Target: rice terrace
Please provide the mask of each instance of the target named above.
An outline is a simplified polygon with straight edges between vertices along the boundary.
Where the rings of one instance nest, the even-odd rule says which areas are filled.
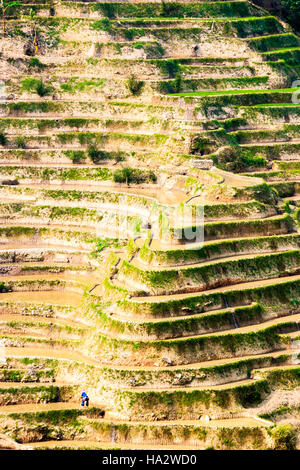
[[[127,0],[108,1],[88,0],[0,0],[1,15],[0,50],[0,449],[59,450],[300,450],[300,0],[169,1]]]

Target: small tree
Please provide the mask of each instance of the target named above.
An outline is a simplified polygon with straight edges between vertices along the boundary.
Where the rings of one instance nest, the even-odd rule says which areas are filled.
[[[94,163],[98,163],[101,160],[105,159],[105,154],[100,149],[99,151],[97,147],[95,144],[91,144],[88,148],[88,155]]]
[[[114,172],[113,177],[114,182],[121,183],[126,183],[127,186],[130,186],[129,185],[132,180],[132,169],[127,167],[124,168],[120,169],[119,169]]]
[[[3,24],[3,32],[5,35],[6,29],[6,13],[9,8],[21,6],[22,4],[22,2],[18,1],[14,1],[6,2],[6,0],[0,0],[0,7],[2,16]]]

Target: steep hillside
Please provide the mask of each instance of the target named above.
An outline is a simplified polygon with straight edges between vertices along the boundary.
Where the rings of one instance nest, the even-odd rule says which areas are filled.
[[[0,195],[0,433],[35,448],[209,449],[292,449],[299,446],[300,372],[300,211],[300,109],[297,86],[300,64],[300,40],[289,26],[248,1],[168,2],[23,1],[21,6],[6,8],[1,38]],[[79,398],[84,387],[89,393],[91,408],[81,408]]]

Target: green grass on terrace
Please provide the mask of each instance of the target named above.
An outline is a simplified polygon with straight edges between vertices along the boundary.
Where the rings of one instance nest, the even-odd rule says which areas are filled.
[[[120,18],[117,20],[112,19],[111,22],[121,23],[136,22],[171,22],[175,21],[175,22],[179,21],[192,22],[196,21],[203,22],[216,22],[214,21],[221,22],[228,21],[232,22],[239,21],[248,21],[259,20],[269,18],[274,18],[276,17],[269,16],[257,17],[253,16],[245,17],[221,17],[217,18],[213,17],[202,18],[196,17],[189,17],[187,18],[177,17],[153,17],[137,18]]]
[[[193,18],[169,17],[158,17],[134,18],[130,18],[108,19],[111,24],[129,23],[132,22],[138,23],[139,22],[176,22],[180,21],[187,22],[193,21],[202,22],[214,23],[215,22],[224,22],[222,23],[233,22],[231,23],[239,22],[260,21],[268,19],[272,19],[277,20],[277,17],[271,16],[265,16],[233,17],[223,17],[217,18],[213,17],[209,18],[201,18],[197,17]],[[44,24],[53,23],[53,19],[57,21],[70,22],[73,20],[78,22],[78,20],[81,21],[94,23],[96,21],[106,19],[102,17],[97,18],[85,17],[69,17],[63,16],[49,17],[42,16],[36,18]],[[27,20],[21,19],[12,18],[7,22],[12,23],[16,22],[19,23],[20,21],[24,22]]]
[[[145,17],[153,17],[157,16],[176,17],[180,18],[193,16],[198,17],[205,17],[209,18],[214,16],[219,17],[244,17],[248,15],[257,15],[261,16],[268,15],[267,12],[252,5],[248,1],[242,0],[223,1],[203,1],[196,3],[195,1],[189,2],[172,2],[171,8],[164,7],[159,3],[151,2],[139,2],[127,5],[126,2],[112,2],[106,7],[105,2],[89,2],[88,8],[90,12],[99,12],[102,16],[106,16],[112,19],[116,18]],[[35,8],[43,10],[52,6],[52,1],[39,0],[35,2],[32,0],[28,2],[23,0],[23,9]],[[80,14],[80,10],[86,6],[86,2],[61,1],[60,6],[75,8]],[[12,13],[15,13],[14,8],[11,8]]]
[[[288,103],[267,103],[265,104],[261,104],[249,106],[241,106],[241,108],[245,108],[246,109],[250,107],[253,108],[265,108],[269,107],[278,108],[297,107],[299,107],[300,105],[300,104]]]
[[[169,96],[202,96],[225,95],[229,95],[252,94],[275,93],[293,93],[293,92],[298,90],[298,88],[289,88],[285,89],[260,89],[256,90],[252,89],[246,90],[212,90],[208,91],[188,92],[177,93],[166,95]]]
[[[263,55],[268,55],[278,53],[283,53],[287,52],[296,51],[300,50],[300,47],[294,47],[290,48],[285,48],[279,49],[263,52],[258,52],[258,54]]]

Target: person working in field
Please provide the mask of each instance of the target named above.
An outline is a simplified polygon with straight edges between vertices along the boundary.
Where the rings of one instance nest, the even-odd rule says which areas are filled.
[[[84,389],[81,395],[81,407],[82,405],[84,408],[85,403],[88,408],[89,404],[89,398],[86,392],[85,391]]]

